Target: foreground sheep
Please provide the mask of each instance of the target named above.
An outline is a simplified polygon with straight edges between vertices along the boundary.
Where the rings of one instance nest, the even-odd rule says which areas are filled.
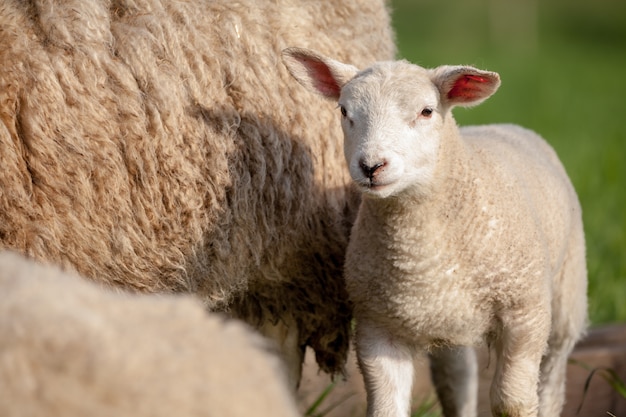
[[[294,417],[298,415],[291,393],[284,380],[278,359],[269,352],[263,340],[241,324],[206,314],[200,304],[186,297],[115,294],[54,268],[41,266],[11,253],[0,253],[0,415],[5,417],[22,416],[104,417],[213,416],[248,417],[252,415]]]
[[[357,321],[357,353],[368,391],[368,416],[399,416],[408,414],[412,379],[412,359],[414,352],[431,352],[434,359],[434,378],[446,415],[475,416],[474,399],[467,399],[475,390],[475,359],[467,348],[485,339],[496,348],[497,364],[491,392],[493,416],[558,416],[562,407],[567,356],[585,329],[586,318],[586,274],[584,240],[580,207],[572,185],[553,150],[536,134],[512,125],[493,125],[458,129],[451,114],[452,107],[478,104],[495,92],[500,83],[498,74],[469,67],[443,66],[430,71],[406,62],[382,62],[362,71],[307,50],[288,49],[283,58],[291,72],[306,88],[338,101],[341,109],[345,156],[354,182],[364,196],[347,251],[346,278]],[[456,371],[467,360],[471,372]]]
[[[297,379],[304,346],[313,346],[320,366],[327,371],[340,371],[347,349],[351,315],[341,271],[350,228],[358,205],[345,189],[350,177],[342,163],[341,134],[331,109],[321,110],[304,91],[286,82],[289,76],[277,57],[284,46],[315,41],[325,51],[337,50],[342,58],[360,64],[394,57],[393,39],[384,0],[361,0],[352,2],[279,0],[208,1],[132,0],[35,0],[30,2],[4,1],[0,9],[0,246],[75,270],[87,278],[142,292],[194,292],[213,310],[226,311],[253,324],[282,344],[294,384]]]

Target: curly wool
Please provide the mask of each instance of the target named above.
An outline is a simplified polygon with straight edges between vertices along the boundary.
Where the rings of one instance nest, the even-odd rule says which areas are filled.
[[[357,201],[347,193],[348,175],[343,165],[341,134],[336,124],[336,108],[294,86],[280,63],[280,51],[288,45],[307,45],[314,39],[316,48],[360,65],[392,57],[395,52],[386,4],[381,0],[363,0],[350,3],[294,1],[189,2],[153,0],[41,0],[29,2],[4,1],[0,9],[0,154],[3,166],[0,172],[0,248],[11,248],[36,259],[58,263],[96,281],[145,292],[196,292],[211,310],[227,310],[254,323],[278,320],[287,313],[298,323],[299,344],[315,346],[323,370],[338,371],[347,353],[350,312],[341,275],[344,252]]]

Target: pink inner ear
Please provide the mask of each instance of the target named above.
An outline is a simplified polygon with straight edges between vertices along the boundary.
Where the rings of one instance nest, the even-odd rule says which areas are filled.
[[[483,98],[485,94],[484,88],[486,83],[489,84],[490,80],[489,78],[476,75],[464,74],[457,79],[447,95],[448,99],[456,99],[462,101],[472,101],[478,99]]]
[[[327,65],[322,62],[314,60],[307,60],[306,66],[314,82],[314,87],[323,95],[330,97],[338,98],[341,92],[341,88],[330,71]]]

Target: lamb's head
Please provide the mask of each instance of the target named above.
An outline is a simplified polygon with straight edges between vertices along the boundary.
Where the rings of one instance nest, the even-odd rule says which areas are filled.
[[[447,124],[455,123],[449,113],[455,105],[468,106],[479,104],[496,91],[500,83],[498,74],[464,66],[444,66],[429,70],[404,61],[380,62],[362,71],[354,67],[323,56],[315,52],[298,48],[290,48],[283,51],[283,61],[290,72],[307,89],[339,102],[344,136],[344,152],[352,178],[362,191],[369,195],[382,198],[400,194],[405,191],[422,194],[430,188],[438,157],[441,141],[444,135],[450,133]]]

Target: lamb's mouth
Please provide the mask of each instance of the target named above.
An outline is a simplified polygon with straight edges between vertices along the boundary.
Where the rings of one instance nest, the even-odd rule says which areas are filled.
[[[357,180],[356,184],[362,191],[375,194],[380,192],[389,187],[393,183],[386,183],[374,181],[367,179],[364,180],[358,181]]]

